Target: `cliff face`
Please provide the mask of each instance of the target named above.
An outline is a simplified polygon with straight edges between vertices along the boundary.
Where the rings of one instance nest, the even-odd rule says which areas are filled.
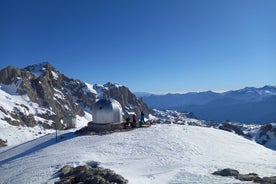
[[[106,98],[113,98],[118,101],[122,105],[125,116],[127,116],[131,114],[133,111],[138,117],[141,113],[142,110],[147,116],[150,112],[151,114],[151,111],[147,106],[142,99],[137,99],[136,97],[127,87],[118,85],[116,84],[108,83],[104,85],[104,91],[103,89]]]
[[[11,95],[16,95],[27,96],[28,100],[33,103],[39,105],[35,110],[31,110],[27,104],[23,109],[21,104],[17,104],[21,107],[19,108],[15,106],[12,110],[6,110],[4,105],[0,105],[0,112],[3,113],[4,118],[1,118],[13,125],[19,125],[34,126],[38,123],[47,128],[55,128],[56,125],[58,129],[70,128],[74,126],[73,122],[76,116],[85,116],[85,111],[92,112],[92,106],[97,99],[104,97],[109,98],[113,98],[120,102],[123,108],[124,114],[125,117],[134,111],[138,116],[142,110],[147,116],[150,112],[150,110],[142,100],[138,100],[135,95],[131,93],[127,87],[116,84],[108,83],[104,85],[100,85],[96,84],[92,85],[76,79],[72,79],[64,75],[58,71],[48,63],[40,63],[40,64],[28,66],[22,69],[19,69],[12,66],[8,66],[0,71],[0,89]]]

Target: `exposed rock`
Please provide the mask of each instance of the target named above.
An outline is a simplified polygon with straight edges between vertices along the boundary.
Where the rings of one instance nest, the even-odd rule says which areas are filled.
[[[223,124],[219,126],[219,129],[231,132],[235,132],[236,134],[241,135],[242,135],[243,137],[244,133],[239,126],[228,123],[223,123]]]
[[[66,176],[71,174],[73,171],[73,167],[67,165],[63,167],[60,171],[60,177],[66,177]]]
[[[255,173],[244,174],[240,174],[238,170],[227,168],[222,170],[216,171],[213,173],[211,174],[215,175],[226,176],[226,177],[231,176],[239,180],[244,181],[252,181],[256,183],[267,184],[276,184],[276,176],[269,177],[265,177],[261,178]]]
[[[71,184],[75,183],[104,184],[125,184],[129,182],[121,176],[117,174],[113,171],[109,169],[105,169],[100,167],[93,167],[85,165],[85,166],[72,167],[70,166],[65,166],[59,171],[60,173],[60,181],[55,182],[55,184]]]
[[[263,180],[259,183],[264,184],[276,184],[276,176],[272,176],[274,177],[265,177],[261,179]]]
[[[240,174],[235,178],[240,180],[243,181],[249,181],[260,182],[261,180],[261,178],[255,173],[251,173],[247,174]]]
[[[224,170],[214,171],[216,172],[212,173],[213,175],[228,176],[232,176],[237,177],[239,175],[239,171],[232,169],[228,168],[226,169],[222,169]]]
[[[268,142],[274,142],[272,141],[276,140],[276,124],[274,123],[268,123],[270,124],[263,125],[257,133],[257,135],[255,139],[256,142],[260,144],[264,145]]]
[[[7,146],[7,140],[4,140],[0,139],[0,147]]]
[[[261,137],[267,134],[267,132],[272,130],[273,126],[271,124],[267,124],[261,127],[259,137]]]
[[[122,105],[125,116],[125,117],[131,115],[127,112],[135,112],[138,117],[140,116],[142,110],[147,117],[152,112],[144,102],[142,98],[141,99],[137,99],[136,97],[127,87],[114,84],[113,84],[109,82],[103,86],[106,87],[104,91],[106,99],[107,98],[112,98],[116,100]]]

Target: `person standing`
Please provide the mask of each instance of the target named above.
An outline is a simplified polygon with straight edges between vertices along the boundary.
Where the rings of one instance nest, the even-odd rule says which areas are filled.
[[[145,112],[141,111],[140,124],[141,125],[145,123],[144,117],[144,113]]]
[[[134,113],[132,116],[132,126],[133,128],[138,127],[136,123],[136,115]]]

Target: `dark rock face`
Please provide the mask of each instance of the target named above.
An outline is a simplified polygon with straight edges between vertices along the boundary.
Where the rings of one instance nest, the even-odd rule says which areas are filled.
[[[276,176],[272,176],[274,177],[266,177],[262,178],[261,184],[276,184]]]
[[[219,126],[219,129],[231,132],[234,132],[239,135],[243,136],[244,134],[244,133],[240,127],[239,126],[227,123],[223,123],[223,124]]]
[[[29,66],[23,69],[18,69],[10,66],[0,71],[0,83],[7,85],[17,85],[17,89],[16,93],[20,95],[27,95],[31,101],[37,103],[41,107],[48,109],[44,114],[36,114],[43,118],[53,120],[58,129],[70,128],[66,125],[71,123],[69,122],[60,123],[62,119],[64,121],[65,117],[75,117],[76,115],[83,116],[84,112],[80,106],[74,102],[73,97],[65,93],[65,89],[63,83],[69,79],[59,72],[54,69],[49,63],[43,63],[38,66],[37,65]],[[10,114],[13,118],[17,120],[14,124],[18,123],[19,124],[34,127],[37,123],[32,114],[27,115],[26,113],[20,112],[15,106],[14,109]],[[36,73],[31,73],[34,72],[34,68],[36,68]],[[38,71],[40,75],[35,75]],[[49,126],[53,128],[53,124]],[[8,121],[8,122],[12,124],[13,123]],[[27,112],[29,109],[26,109]]]
[[[229,168],[225,169],[222,170],[216,171],[213,173],[212,172],[213,175],[228,176],[234,176],[234,177],[238,176],[239,172],[239,171],[232,169]]]
[[[121,176],[117,174],[113,171],[109,169],[105,169],[100,167],[82,166],[79,166],[75,168],[74,168],[70,166],[65,166],[59,171],[60,173],[60,181],[55,182],[55,184],[71,184],[75,183],[104,184],[126,184],[129,182]]]
[[[0,139],[0,147],[7,146],[7,140],[4,140]]]
[[[139,117],[141,110],[147,116],[151,111],[142,100],[138,100],[135,95],[131,93],[127,87],[116,85],[108,82],[105,86],[99,85],[90,85],[94,88],[90,91],[88,84],[76,79],[72,79],[65,76],[54,68],[48,63],[40,63],[40,64],[28,66],[23,69],[18,69],[12,66],[7,67],[0,71],[0,84],[9,85],[15,85],[17,90],[12,93],[23,95],[27,95],[30,100],[38,105],[45,110],[35,115],[46,120],[43,122],[36,122],[33,114],[21,112],[16,108],[11,112],[7,112],[0,104],[0,110],[4,113],[10,115],[13,119],[7,117],[5,120],[11,124],[18,125],[34,126],[39,123],[44,127],[49,128],[66,129],[75,127],[73,121],[76,115],[83,116],[85,115],[84,111],[91,112],[93,105],[97,99],[102,97],[113,98],[121,103],[125,117],[127,117],[129,112],[135,112]],[[54,123],[46,122],[51,119]],[[29,111],[27,106],[25,111]]]
[[[142,110],[146,116],[152,113],[152,112],[144,102],[143,99],[137,99],[136,97],[127,87],[123,86],[115,86],[117,85],[110,83],[108,83],[104,85],[104,87],[108,88],[104,90],[104,93],[106,98],[113,98],[116,100],[122,105],[125,117],[126,117],[130,115],[128,112],[135,112],[138,117],[140,116]]]
[[[265,177],[261,178],[255,173],[244,174],[240,174],[238,170],[227,168],[222,170],[216,171],[213,173],[211,174],[215,175],[226,176],[226,177],[231,176],[239,180],[244,181],[252,181],[256,183],[267,184],[276,184],[276,176],[269,177]]]
[[[256,138],[256,142],[258,142],[260,144],[265,145],[267,142],[272,141],[276,138],[276,126],[271,124],[265,124],[267,125],[263,125],[260,129],[258,133]]]

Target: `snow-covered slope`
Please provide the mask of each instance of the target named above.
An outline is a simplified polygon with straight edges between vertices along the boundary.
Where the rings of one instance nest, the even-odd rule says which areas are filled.
[[[99,162],[101,166],[109,168],[122,175],[132,183],[149,183],[153,184],[172,183],[239,183],[240,181],[234,179],[215,176],[210,174],[218,169],[229,168],[233,168],[238,170],[242,173],[256,172],[261,176],[269,176],[276,175],[276,152],[266,148],[256,143],[243,138],[235,134],[211,128],[171,124],[159,124],[146,128],[142,128],[127,132],[115,133],[107,135],[81,136],[77,136],[70,132],[58,132],[64,138],[55,143],[55,134],[49,134],[35,140],[14,147],[4,148],[0,148],[0,183],[52,183],[57,179],[55,174],[58,169],[65,165],[80,165],[95,161]]]

